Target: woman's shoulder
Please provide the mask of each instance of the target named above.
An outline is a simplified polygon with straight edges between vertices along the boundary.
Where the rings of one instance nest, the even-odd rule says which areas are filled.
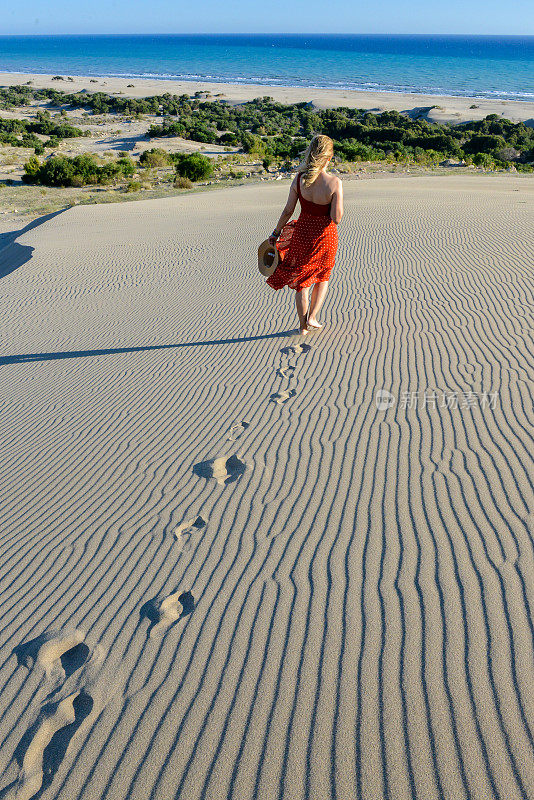
[[[342,183],[340,178],[337,175],[330,173],[327,174],[329,185],[333,188],[338,188],[341,184]]]

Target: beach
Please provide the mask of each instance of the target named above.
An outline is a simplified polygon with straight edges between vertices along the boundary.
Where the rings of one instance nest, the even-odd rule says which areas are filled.
[[[297,336],[293,293],[270,291],[257,271],[256,247],[271,231],[287,198],[288,183],[264,183],[119,204],[76,206],[51,215],[0,240],[1,430],[3,489],[0,499],[0,796],[6,800],[123,800],[264,800],[525,800],[533,796],[534,662],[533,312],[534,182],[532,174],[395,176],[344,182],[345,214],[339,228],[340,245],[319,332]],[[164,91],[193,94],[201,85],[105,78],[98,90],[143,96]],[[294,103],[298,90],[219,85],[209,88],[235,102],[266,94]],[[371,94],[315,92],[306,100],[366,108],[387,103]],[[77,91],[96,87],[85,79],[50,83],[48,76],[2,75],[0,81]],[[501,113],[505,106],[441,97],[446,116]],[[534,118],[533,103],[506,103],[507,119]],[[387,107],[412,108],[412,98],[390,96]],[[434,104],[418,95],[417,106]]]
[[[426,110],[425,118],[431,122],[456,124],[470,120],[480,120],[490,114],[496,114],[514,122],[524,121],[534,126],[534,102],[525,101],[403,93],[274,86],[255,84],[240,84],[153,79],[82,76],[72,75],[73,81],[66,80],[69,75],[65,73],[63,81],[53,80],[54,75],[0,72],[0,86],[21,85],[30,80],[35,88],[54,88],[65,92],[96,91],[139,98],[167,93],[192,95],[196,92],[209,92],[215,98],[226,100],[230,103],[243,103],[267,95],[282,103],[310,102],[318,108],[343,107],[358,108],[380,112],[386,110],[407,111]]]

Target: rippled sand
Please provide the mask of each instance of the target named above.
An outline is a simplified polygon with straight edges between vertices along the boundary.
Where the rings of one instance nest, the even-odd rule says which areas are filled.
[[[251,186],[158,200],[73,208],[38,225],[0,251],[1,296],[0,693],[0,798],[82,800],[101,798],[345,800],[522,800],[533,797],[534,414],[533,177],[532,176],[400,177],[348,182],[337,262],[319,333],[298,337],[292,292],[267,289],[255,266],[257,244],[270,232],[285,200],[287,185]]]

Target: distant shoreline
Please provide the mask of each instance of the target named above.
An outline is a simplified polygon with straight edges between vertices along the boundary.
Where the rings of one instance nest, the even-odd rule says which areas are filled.
[[[68,93],[97,91],[137,98],[167,93],[192,95],[196,92],[209,92],[214,97],[236,104],[267,95],[284,104],[311,102],[318,108],[350,107],[372,110],[378,113],[385,110],[410,111],[414,109],[428,109],[425,117],[429,122],[458,124],[466,121],[482,119],[492,113],[516,122],[522,121],[534,127],[534,102],[519,100],[508,100],[411,93],[375,92],[350,89],[318,89],[302,87],[278,86],[248,83],[244,84],[149,78],[121,78],[105,76],[84,76],[70,75],[74,80],[66,80],[70,73],[63,74],[65,81],[54,81],[51,74],[0,72],[0,87],[24,84],[31,79],[33,88],[54,88]]]

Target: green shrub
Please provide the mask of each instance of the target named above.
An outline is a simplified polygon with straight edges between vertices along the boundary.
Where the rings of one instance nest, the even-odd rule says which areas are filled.
[[[135,166],[131,159],[123,158],[105,163],[101,167],[97,162],[95,156],[91,154],[82,154],[71,158],[61,155],[51,157],[41,165],[33,155],[25,165],[25,172],[21,179],[26,183],[37,183],[49,186],[81,186],[89,184],[107,184],[120,176],[129,177],[135,172]]]
[[[255,155],[260,158],[264,157],[266,153],[266,148],[265,144],[259,136],[246,132],[241,135],[240,139],[241,145],[245,153]]]
[[[463,144],[463,149],[465,153],[475,154],[478,153],[485,153],[487,154],[505,147],[507,143],[501,135],[476,135],[469,138],[471,139]]]
[[[494,160],[492,156],[485,152],[480,152],[473,155],[473,164],[489,169],[495,166]]]
[[[169,153],[161,148],[152,148],[145,151],[140,155],[139,163],[147,167],[161,167],[169,165],[172,161]]]
[[[125,188],[126,193],[127,192],[136,192],[141,190],[142,186],[141,182],[139,181],[129,181]]]
[[[33,148],[41,146],[42,143],[40,139],[33,134],[24,134],[18,144],[23,147]]]
[[[119,158],[116,163],[119,167],[119,171],[123,176],[128,177],[134,174],[135,170],[135,165],[131,158],[124,156]]]
[[[230,132],[225,132],[218,140],[219,144],[232,146],[236,146],[239,144],[239,140],[235,134]]]
[[[22,180],[26,182],[35,182],[51,186],[69,186],[75,173],[74,167],[71,159],[64,156],[55,156],[42,164],[37,172],[26,173],[22,176]]]
[[[374,161],[384,158],[384,152],[373,147],[364,144],[358,143],[353,140],[351,142],[335,144],[334,150],[335,154],[340,156],[349,161]]]
[[[184,189],[189,189],[193,188],[193,184],[191,180],[186,177],[178,176],[174,182],[174,187]]]
[[[37,175],[40,169],[41,164],[38,158],[35,155],[30,157],[28,161],[24,165],[25,172],[28,176],[33,177]]]
[[[70,180],[70,186],[80,188],[84,186],[85,184],[84,178],[80,175],[73,175]]]
[[[176,154],[174,159],[176,166],[176,172],[178,176],[189,178],[192,181],[196,181],[206,179],[213,173],[213,165],[210,159],[204,155],[199,153],[191,154]]]

